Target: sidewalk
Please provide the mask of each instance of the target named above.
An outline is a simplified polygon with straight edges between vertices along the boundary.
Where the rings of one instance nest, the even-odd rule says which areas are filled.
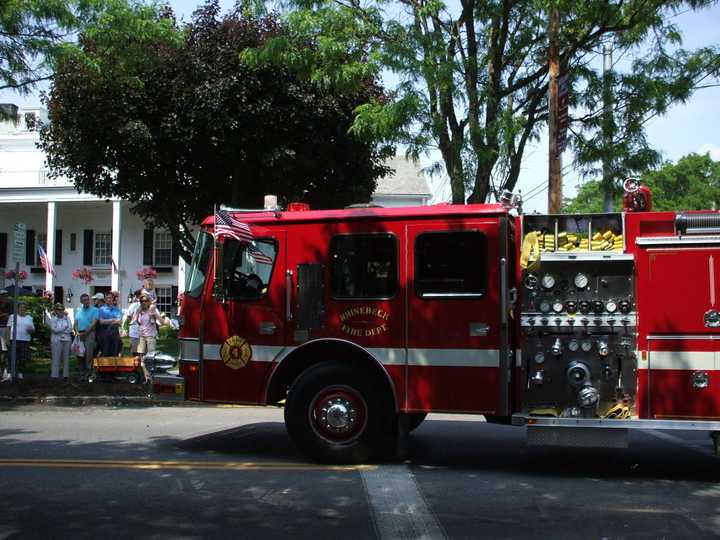
[[[119,406],[125,405],[154,406],[203,405],[196,402],[175,401],[153,398],[150,385],[142,384],[131,384],[124,382],[96,382],[92,383],[80,382],[76,376],[72,377],[69,382],[52,379],[48,375],[28,374],[18,383],[0,382],[0,407],[10,405],[43,404],[61,406],[79,406],[96,405]]]

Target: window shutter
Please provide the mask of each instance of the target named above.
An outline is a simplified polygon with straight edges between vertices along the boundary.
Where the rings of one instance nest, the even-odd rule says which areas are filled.
[[[83,265],[89,266],[93,266],[94,244],[94,230],[84,230],[83,262]]]
[[[7,268],[7,241],[8,237],[7,233],[0,233],[0,267]]]
[[[143,265],[149,266],[153,265],[153,229],[145,229],[143,237]]]
[[[57,266],[62,264],[62,230],[57,228],[55,235],[55,246],[54,265]]]
[[[26,230],[26,264],[29,266],[35,266],[35,230]]]
[[[171,250],[171,263],[176,266],[179,265],[179,251],[176,246],[176,244],[173,240]]]
[[[64,288],[61,286],[55,286],[54,289],[54,302],[59,303],[64,303]]]
[[[178,298],[179,290],[178,286],[172,286],[171,289],[171,302],[172,310],[173,314],[177,314],[178,308]]]

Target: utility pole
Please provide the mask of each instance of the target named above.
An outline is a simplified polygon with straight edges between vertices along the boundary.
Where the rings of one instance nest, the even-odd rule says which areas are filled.
[[[603,46],[603,116],[602,125],[603,147],[602,159],[603,173],[602,185],[603,197],[603,212],[611,212],[614,210],[614,175],[612,165],[612,159],[614,132],[613,96],[612,77],[612,45],[606,42]]]
[[[548,212],[553,214],[560,213],[562,209],[562,184],[561,157],[558,145],[558,79],[560,71],[559,52],[559,16],[557,4],[554,0],[550,7],[548,32],[549,44],[548,51],[549,73],[549,177],[548,204]]]

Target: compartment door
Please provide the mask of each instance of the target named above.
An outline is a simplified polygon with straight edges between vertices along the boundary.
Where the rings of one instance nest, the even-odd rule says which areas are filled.
[[[422,411],[466,411],[493,414],[504,409],[505,389],[501,388],[500,355],[502,337],[500,309],[500,219],[496,217],[466,222],[439,222],[407,226],[407,265],[409,272],[407,299],[407,344],[407,409]]]
[[[644,271],[640,272],[638,302],[641,332],[647,335],[648,357],[648,395],[650,418],[720,418],[720,320],[714,314],[720,311],[719,283],[720,271],[720,249],[708,247],[649,248],[645,254],[647,263]]]

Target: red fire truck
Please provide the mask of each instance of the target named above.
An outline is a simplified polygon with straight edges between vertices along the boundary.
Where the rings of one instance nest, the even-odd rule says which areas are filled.
[[[528,441],[533,444],[626,446],[629,428],[720,430],[720,212],[634,212],[576,215],[519,214],[511,205],[491,204],[312,211],[297,203],[286,210],[228,212],[252,231],[252,241],[213,237],[215,218],[203,222],[188,275],[182,310],[180,377],[173,382],[187,400],[284,406],[287,430],[298,447],[317,461],[356,462],[396,454],[407,434],[431,412],[475,413],[489,421],[528,426]]]

